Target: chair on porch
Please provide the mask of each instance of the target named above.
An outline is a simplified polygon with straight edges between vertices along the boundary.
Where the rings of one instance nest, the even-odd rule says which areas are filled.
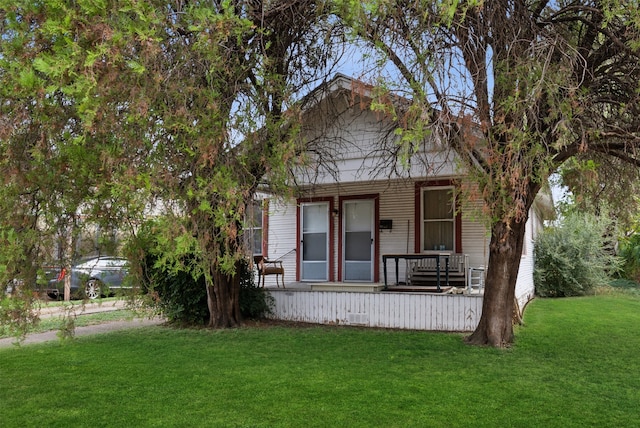
[[[282,262],[281,260],[270,261],[266,259],[262,256],[254,256],[254,260],[258,273],[258,285],[260,285],[260,280],[262,280],[262,287],[266,286],[265,285],[265,275],[276,275],[276,283],[279,289],[278,275],[281,275],[282,284],[283,288],[286,288],[284,282],[284,270]]]
[[[483,294],[484,290],[485,282],[485,269],[483,265],[478,267],[470,267],[468,277],[468,293]]]

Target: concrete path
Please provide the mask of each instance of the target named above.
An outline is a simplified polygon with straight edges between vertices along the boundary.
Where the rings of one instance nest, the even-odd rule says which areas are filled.
[[[92,301],[81,304],[77,304],[72,307],[77,315],[81,315],[118,310],[126,309],[127,302],[124,300],[110,300],[106,301]],[[40,309],[40,318],[48,318],[54,316],[63,314],[65,310],[66,306],[54,305],[50,303],[43,303]]]
[[[85,336],[119,330],[158,325],[165,322],[164,318],[157,317],[152,319],[144,318],[135,318],[131,320],[113,321],[99,324],[80,327],[76,327],[75,332],[75,337]],[[85,304],[84,306],[78,305],[75,311],[76,315],[80,316],[88,314],[118,310],[126,308],[126,302],[122,301],[109,301],[107,302],[94,302]],[[46,332],[29,334],[20,344],[20,346],[59,340],[57,335],[58,331],[54,330]],[[58,306],[51,306],[43,305],[40,311],[40,318],[50,318],[63,313],[65,309]],[[12,337],[0,339],[0,348],[5,348],[15,346],[16,339]]]

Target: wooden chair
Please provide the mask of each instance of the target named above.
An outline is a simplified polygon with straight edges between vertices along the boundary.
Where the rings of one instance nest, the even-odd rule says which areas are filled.
[[[283,266],[282,261],[270,261],[266,259],[262,256],[254,256],[254,260],[256,267],[258,271],[258,285],[260,285],[260,281],[262,278],[262,287],[266,286],[265,285],[265,275],[276,275],[276,283],[279,289],[278,275],[281,275],[283,288],[286,288],[284,282],[284,270]]]

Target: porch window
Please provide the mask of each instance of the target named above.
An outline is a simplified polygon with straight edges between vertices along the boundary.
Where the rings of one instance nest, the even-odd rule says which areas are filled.
[[[247,218],[246,230],[247,248],[249,248],[254,256],[257,255],[263,255],[263,240],[264,236],[263,229],[264,220],[263,201],[259,200],[253,200],[247,207],[246,220]]]
[[[423,189],[422,196],[422,250],[425,251],[454,251],[455,235],[455,208],[453,187],[448,186],[446,187],[436,187]]]

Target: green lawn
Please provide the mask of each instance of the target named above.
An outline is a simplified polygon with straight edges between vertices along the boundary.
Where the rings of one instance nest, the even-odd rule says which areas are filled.
[[[527,308],[524,327],[518,329],[515,347],[505,350],[464,346],[461,335],[420,332],[328,327],[290,328],[286,327],[246,328],[231,331],[177,330],[164,327],[145,328],[80,338],[68,344],[53,343],[0,350],[0,427],[48,426],[183,427],[405,427],[409,426],[568,427],[572,426],[621,427],[640,426],[640,298],[628,296],[601,296],[597,297],[533,301]]]

